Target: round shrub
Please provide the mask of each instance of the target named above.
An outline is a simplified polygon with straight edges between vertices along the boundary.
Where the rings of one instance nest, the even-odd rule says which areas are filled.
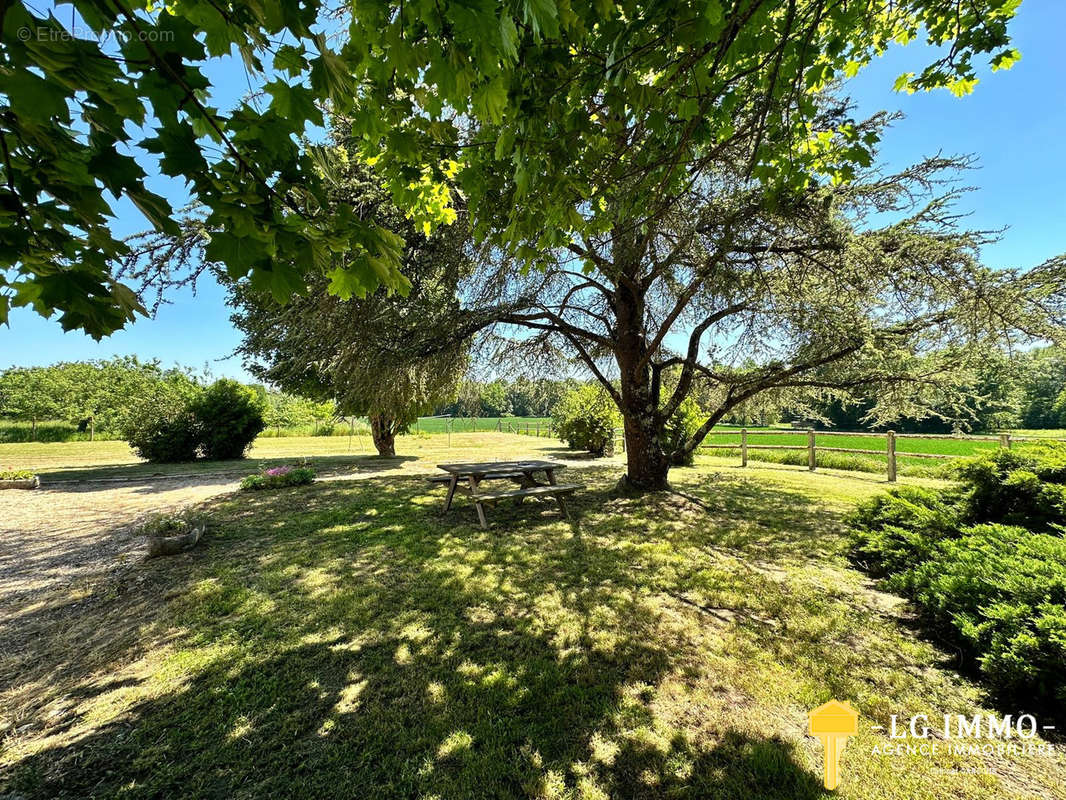
[[[199,427],[195,416],[189,407],[188,399],[181,392],[161,388],[142,399],[129,410],[122,423],[122,435],[141,458],[153,463],[171,463],[191,461],[196,459],[200,445]]]
[[[553,413],[553,420],[559,436],[570,448],[586,450],[597,456],[603,456],[613,451],[614,429],[622,424],[622,419],[612,399],[599,384],[585,384],[569,391],[556,406]]]
[[[259,395],[253,390],[231,379],[220,379],[203,392],[193,403],[191,409],[199,428],[200,442],[203,457],[212,460],[222,460],[243,458],[248,448],[257,436],[265,427],[263,402]]]

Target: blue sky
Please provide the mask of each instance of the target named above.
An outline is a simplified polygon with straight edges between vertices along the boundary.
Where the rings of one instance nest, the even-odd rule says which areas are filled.
[[[920,46],[893,49],[849,82],[848,89],[862,117],[882,109],[901,110],[907,115],[888,132],[881,146],[881,160],[888,168],[900,167],[937,152],[977,155],[981,168],[967,176],[966,183],[979,188],[964,198],[959,209],[971,213],[968,225],[977,228],[1008,228],[1002,240],[984,251],[985,262],[994,267],[1031,266],[1066,251],[1066,149],[1061,136],[1066,128],[1066,52],[1061,37],[1066,28],[1066,3],[1056,0],[1025,0],[1012,29],[1015,45],[1022,51],[1022,60],[1007,72],[984,72],[973,95],[960,99],[945,91],[915,95],[896,94],[891,88],[897,75],[920,68],[926,61]],[[143,319],[99,343],[80,333],[64,333],[55,320],[46,320],[23,308],[12,311],[9,328],[0,327],[0,368],[130,354],[196,367],[207,365],[215,375],[248,379],[238,358],[232,355],[241,337],[229,322],[222,289],[206,279],[196,289],[175,293],[154,319]],[[236,100],[250,88],[243,70],[231,64],[209,70],[219,105]],[[142,230],[146,224],[128,204],[118,204],[114,230],[123,236]],[[177,209],[189,200],[179,183],[155,183]]]

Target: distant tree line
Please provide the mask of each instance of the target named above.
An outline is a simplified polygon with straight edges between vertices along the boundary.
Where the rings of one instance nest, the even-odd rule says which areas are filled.
[[[98,438],[126,438],[129,427],[143,425],[146,417],[159,416],[164,408],[174,404],[181,405],[200,393],[213,382],[210,376],[185,367],[164,367],[156,360],[144,362],[132,355],[104,360],[62,362],[47,366],[13,367],[0,372],[0,419],[24,423],[27,427],[0,431],[0,439],[13,440],[66,439],[78,433],[91,440]],[[337,414],[333,402],[319,402],[270,390],[258,383],[247,386],[257,397],[265,425],[277,434],[286,429],[307,427],[318,433],[329,432]],[[52,423],[47,431],[41,428],[46,423]]]
[[[900,432],[943,433],[955,431],[990,431],[1014,429],[1051,429],[1066,428],[1066,349],[1049,345],[1010,357],[991,354],[958,390],[966,399],[962,408],[919,418],[903,417],[891,423],[869,426],[865,418],[876,400],[867,397],[852,405],[844,405],[836,400],[821,402],[815,397],[803,410],[794,409],[792,414],[785,413],[784,418],[805,419],[812,427],[851,430],[892,428]]]
[[[93,440],[99,434],[111,436],[117,433],[134,403],[161,388],[180,393],[190,393],[202,380],[190,370],[178,367],[163,368],[158,361],[143,362],[133,356],[103,360],[63,362],[48,366],[12,367],[0,373],[0,417],[30,423],[30,439],[36,439],[39,423],[53,421],[68,422]]]
[[[434,414],[467,417],[550,417],[557,405],[568,391],[578,386],[580,382],[571,378],[562,380],[521,376],[512,380],[497,379],[490,381],[465,380],[460,383],[457,398],[452,402],[439,405],[434,409]]]

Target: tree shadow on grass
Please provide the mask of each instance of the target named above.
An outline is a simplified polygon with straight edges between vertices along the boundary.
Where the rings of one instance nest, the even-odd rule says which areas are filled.
[[[22,685],[49,685],[49,697],[79,700],[57,724],[44,719],[45,703],[33,704],[29,735],[56,737],[38,752],[18,758],[0,777],[0,786],[28,797],[264,797],[309,796],[478,798],[550,795],[553,786],[573,791],[583,780],[616,797],[809,798],[822,793],[790,743],[726,727],[694,739],[678,728],[665,741],[655,735],[652,689],[669,676],[696,669],[704,655],[656,598],[671,592],[694,596],[747,589],[751,578],[691,559],[694,552],[767,559],[781,551],[759,532],[744,536],[722,528],[736,488],[713,480],[684,490],[703,502],[678,508],[676,497],[618,498],[612,491],[613,475],[581,470],[591,487],[573,498],[577,521],[571,525],[520,506],[497,515],[493,531],[478,530],[472,508],[442,516],[439,496],[417,478],[336,481],[288,492],[223,497],[206,504],[215,522],[202,548],[175,558],[147,562],[130,586],[100,588],[101,598],[71,602],[66,615],[53,613],[38,639],[69,631],[62,647],[35,644],[16,680]],[[765,489],[754,521],[801,509],[799,496]],[[133,705],[100,725],[100,709],[155,681]],[[791,530],[791,545],[817,549],[816,532]],[[29,614],[19,625],[44,624]]]
[[[633,798],[680,797],[767,800],[802,800],[824,796],[818,783],[798,759],[793,745],[779,739],[755,737],[729,729],[710,747],[697,747],[677,735],[663,748],[628,739],[594,770],[581,766],[588,755],[588,738],[610,713],[622,667],[615,661],[558,660],[544,641],[520,640],[523,670],[513,674],[499,661],[479,665],[466,657],[414,658],[398,669],[395,651],[411,644],[399,637],[356,649],[339,639],[299,647],[243,667],[227,659],[211,665],[178,692],[134,706],[121,719],[70,745],[46,750],[21,762],[5,789],[30,797],[418,797],[507,798],[543,795],[574,780],[574,768],[586,775],[596,772],[596,785],[610,796]],[[499,632],[466,628],[467,635],[497,637]]]

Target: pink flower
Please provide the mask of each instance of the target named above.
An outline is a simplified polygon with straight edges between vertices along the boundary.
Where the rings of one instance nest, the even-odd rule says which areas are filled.
[[[292,468],[288,466],[282,466],[269,469],[265,471],[265,475],[272,477],[282,476],[290,472]]]

